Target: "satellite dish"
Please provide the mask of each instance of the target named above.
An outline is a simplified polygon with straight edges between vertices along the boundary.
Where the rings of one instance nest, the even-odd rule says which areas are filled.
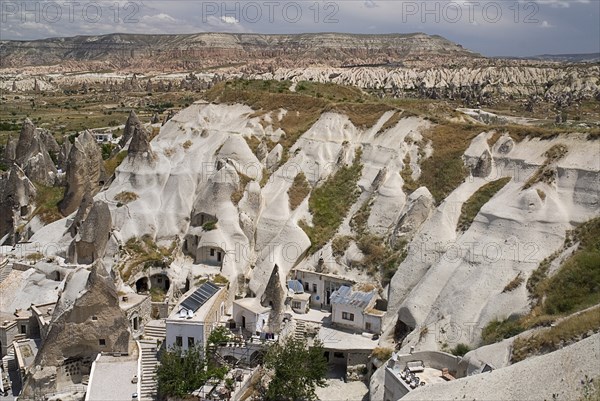
[[[188,320],[189,319],[191,319],[193,317],[194,313],[192,310],[188,310],[187,313]]]

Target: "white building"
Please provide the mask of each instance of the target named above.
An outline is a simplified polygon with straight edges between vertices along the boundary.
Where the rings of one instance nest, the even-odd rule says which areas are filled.
[[[301,269],[295,269],[292,273],[292,277],[302,283],[304,290],[304,292],[310,294],[310,306],[319,309],[325,309],[329,310],[331,307],[330,299],[332,294],[343,285],[350,286],[354,285],[354,281],[342,277],[334,274],[326,273],[322,273]]]
[[[287,284],[288,288],[288,297],[289,303],[293,311],[300,314],[304,314],[308,312],[311,297],[311,293],[306,293],[301,282],[297,280],[289,280]]]
[[[337,325],[359,331],[363,331],[380,334],[382,326],[382,320],[385,312],[374,308],[378,297],[375,290],[369,292],[357,291],[353,291],[351,287],[347,286],[342,286],[332,294],[330,299],[332,308],[332,322]]]
[[[113,134],[110,132],[98,132],[100,133],[95,133],[93,134],[97,143],[104,143],[111,142],[113,139]]]
[[[166,320],[166,344],[167,348],[180,347],[183,351],[195,346],[205,348],[208,337],[213,328],[217,326],[225,312],[225,304],[227,296],[227,292],[226,288],[218,286],[210,282],[206,282],[196,289],[192,289],[185,294]]]
[[[268,323],[269,313],[271,312],[271,308],[262,306],[258,298],[245,298],[241,299],[233,300],[233,318],[236,324],[236,328],[241,328],[250,332],[253,334],[260,333],[265,329]]]

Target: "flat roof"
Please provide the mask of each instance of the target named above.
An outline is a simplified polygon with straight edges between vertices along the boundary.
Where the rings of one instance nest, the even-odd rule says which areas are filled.
[[[367,292],[357,291],[353,291],[350,287],[346,286],[341,286],[338,290],[334,291],[330,299],[330,304],[345,304],[357,307],[363,309],[367,307],[375,295],[375,291]]]
[[[428,384],[444,383],[447,381],[441,377],[442,373],[441,370],[435,369],[426,366],[422,372],[414,373],[414,375],[420,379],[420,382],[425,382],[425,386],[430,385]],[[401,382],[404,386],[404,387],[410,391],[414,390],[410,386],[405,380],[401,378],[400,373],[404,370],[404,366],[396,366],[393,368],[386,368],[394,373],[399,382]]]
[[[132,382],[133,377],[138,375],[138,363],[137,358],[129,356],[127,357],[118,357],[102,355],[95,361],[94,369],[91,376],[87,391],[86,401],[104,401],[108,400],[117,401],[132,401],[132,394],[137,393],[137,384]]]
[[[232,302],[242,308],[254,313],[259,314],[270,312],[271,308],[269,307],[262,306],[258,298],[253,297],[249,298],[244,298],[235,300]]]
[[[297,293],[292,295],[292,299],[295,300],[308,301],[310,298],[311,294],[307,293]]]
[[[217,288],[216,292],[212,293],[208,299],[204,300],[202,304],[195,310],[193,310],[195,303],[186,303],[194,293],[195,294],[200,288],[189,290],[182,298],[182,299],[171,312],[167,319],[168,321],[177,322],[204,322],[206,315],[214,303],[220,293],[225,290],[225,288],[216,286]],[[184,318],[180,311],[184,309],[188,311],[192,310]]]
[[[304,272],[331,278],[349,283],[354,284],[355,282],[354,280],[346,278],[336,274],[319,272],[314,271],[301,268],[295,268],[297,269],[293,269],[293,271],[300,272]]]
[[[134,293],[128,293],[126,294],[119,295],[119,304],[120,308],[126,311],[133,307],[137,306],[150,296]],[[128,300],[122,300],[125,296]]]
[[[42,343],[39,339],[37,342],[33,339],[24,339],[22,340],[14,341],[13,343],[15,350],[15,355],[17,359],[19,366],[26,369],[30,367],[33,363],[35,358],[38,351],[38,346]]]
[[[325,349],[344,351],[350,351],[354,350],[359,351],[364,351],[371,350],[377,347],[379,340],[374,340],[371,338],[355,333],[328,326],[322,326],[318,333],[318,339],[321,340]]]

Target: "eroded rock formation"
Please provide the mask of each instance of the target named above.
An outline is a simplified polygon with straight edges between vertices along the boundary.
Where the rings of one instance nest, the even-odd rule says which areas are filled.
[[[101,153],[94,138],[88,131],[83,131],[75,140],[68,157],[66,172],[66,186],[64,198],[59,204],[59,209],[62,214],[66,216],[77,210],[86,192],[95,195],[104,184],[105,180],[105,172]]]
[[[134,349],[130,339],[129,324],[124,312],[119,308],[118,296],[113,280],[100,262],[95,262],[90,270],[81,267],[73,271],[68,275],[53,314],[46,338],[34,361],[32,369],[24,386],[23,395],[31,397],[35,394],[58,392],[80,382],[84,375],[88,375],[93,361],[99,352],[114,352],[127,354]]]
[[[111,214],[107,204],[102,201],[97,201],[92,204],[91,196],[88,194],[84,198],[73,223],[69,230],[75,236],[69,247],[68,254],[68,259],[71,263],[82,264],[91,264],[101,259],[104,254],[107,243],[109,239],[112,226]]]
[[[19,221],[27,217],[31,211],[35,199],[36,191],[35,187],[23,171],[18,165],[13,164],[8,174],[0,178],[0,214],[0,239],[7,235],[13,235],[15,232],[15,228]]]
[[[47,131],[41,130],[37,130],[34,124],[28,118],[24,121],[16,147],[14,157],[15,162],[20,166],[31,181],[51,187],[54,183],[57,171],[46,144],[48,144],[55,150],[58,146],[55,141]]]

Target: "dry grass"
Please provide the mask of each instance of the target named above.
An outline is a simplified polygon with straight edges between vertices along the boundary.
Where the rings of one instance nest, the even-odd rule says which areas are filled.
[[[333,254],[336,257],[341,257],[345,253],[349,246],[351,241],[354,238],[351,236],[338,236],[333,239],[333,240],[331,245]]]
[[[310,192],[311,188],[303,172],[299,172],[294,179],[292,186],[288,190],[287,195],[288,193],[289,205],[291,210],[295,210],[303,201],[307,197]]]
[[[336,104],[331,106],[329,111],[334,111],[348,116],[354,126],[364,129],[369,128],[376,124],[383,115],[383,114],[392,109],[389,105],[382,103],[342,103],[340,104]]]
[[[122,191],[115,196],[114,199],[122,204],[127,204],[134,201],[138,199],[139,197],[136,193],[128,191]]]
[[[419,184],[413,180],[412,175],[413,171],[410,165],[410,154],[407,153],[403,161],[404,166],[400,174],[404,182],[403,189],[406,194],[410,194],[419,188]]]
[[[242,173],[238,173],[240,180],[238,187],[231,195],[231,200],[233,204],[237,206],[243,197],[247,184],[252,181],[252,179],[244,174]]]
[[[502,136],[502,132],[498,131],[496,131],[488,138],[487,142],[489,147],[491,148],[497,143],[498,139]]]
[[[507,284],[501,293],[505,293],[510,292],[518,288],[524,281],[524,280],[523,276],[521,272],[519,272],[516,277]]]
[[[396,111],[382,126],[378,131],[376,135],[377,136],[394,127],[398,124],[403,117],[403,112],[401,111]]]
[[[527,181],[522,188],[527,189],[539,182],[543,182],[548,184],[552,184],[556,178],[554,164],[565,156],[568,152],[568,148],[562,144],[556,144],[543,154],[547,158],[538,169]]]
[[[546,198],[546,194],[543,190],[539,189],[536,189],[536,190],[538,194],[538,195],[543,202]]]
[[[372,353],[372,357],[374,357],[380,360],[381,361],[386,361],[392,356],[393,350],[392,348],[382,347],[377,347],[373,349]]]

